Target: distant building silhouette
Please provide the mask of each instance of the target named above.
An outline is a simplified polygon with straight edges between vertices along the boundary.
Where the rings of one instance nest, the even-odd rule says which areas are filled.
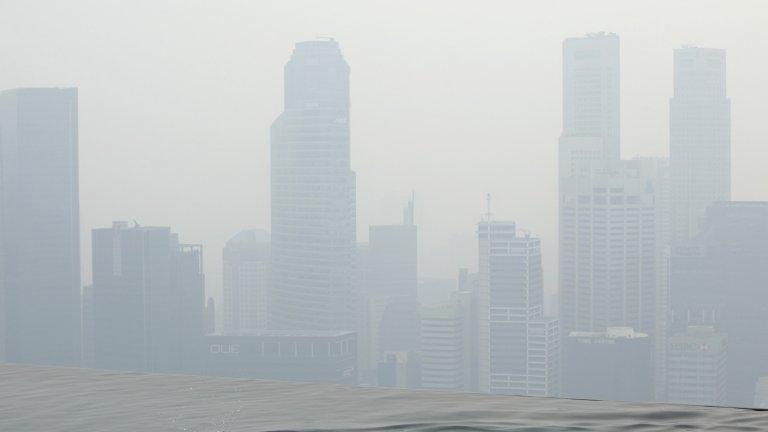
[[[204,279],[202,271],[202,246],[180,244],[177,235],[167,227],[128,226],[126,222],[115,222],[111,228],[94,229],[92,233],[93,249],[93,292],[95,347],[95,365],[100,368],[152,372],[189,373],[200,372],[201,358],[199,349],[204,331]]]
[[[326,330],[353,330],[355,326],[353,285],[355,241],[355,174],[350,168],[349,113],[349,68],[341,53],[338,43],[332,39],[297,43],[292,56],[284,70],[284,111],[273,123],[271,131],[271,207],[273,296],[270,305],[270,325],[276,329]]]
[[[674,50],[674,95],[670,101],[670,158],[673,200],[673,243],[679,243],[694,237],[700,230],[704,221],[706,207],[714,202],[731,200],[731,180],[730,103],[726,93],[726,62],[724,49],[685,47]]]
[[[768,227],[768,202],[717,202],[708,207],[702,229],[698,236],[685,243],[675,246],[670,261],[670,287],[675,330],[680,332],[690,325],[707,325],[728,336],[728,355],[726,404],[749,407],[753,402],[753,393],[759,377],[768,375],[768,336],[765,325],[765,318],[768,314]]]
[[[420,323],[417,293],[418,286],[417,271],[417,228],[414,222],[412,199],[404,210],[403,222],[399,224],[370,226],[369,231],[369,242],[364,251],[364,260],[359,263],[366,266],[364,280],[360,280],[357,293],[361,302],[359,331],[365,340],[361,342],[362,353],[361,376],[365,381],[372,378],[381,361],[385,352],[405,352],[412,364],[419,351],[420,340],[419,329]]]
[[[0,361],[52,365],[77,366],[81,361],[81,307],[78,169],[78,92],[76,88],[22,88],[0,92]]]
[[[413,202],[411,201],[405,211],[403,223],[394,225],[375,225],[370,227],[369,234],[368,258],[369,262],[368,282],[368,294],[372,296],[407,296],[416,297],[418,284],[417,275],[417,227],[413,223]]]
[[[224,333],[239,332],[248,330],[265,329],[267,325],[268,303],[268,296],[271,285],[270,237],[268,232],[261,230],[245,230],[239,232],[227,242],[223,251],[223,315]]]

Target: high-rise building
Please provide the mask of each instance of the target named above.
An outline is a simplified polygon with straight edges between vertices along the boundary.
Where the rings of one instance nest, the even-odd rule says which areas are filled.
[[[605,159],[618,160],[620,156],[620,80],[619,37],[612,33],[594,33],[584,37],[568,38],[563,43],[563,137],[596,139],[598,143],[597,149]]]
[[[202,246],[180,244],[177,235],[167,227],[128,226],[126,222],[115,222],[111,228],[94,229],[92,233],[93,257],[94,356],[96,368],[154,372],[187,373],[199,372],[202,360],[199,349],[204,331],[204,279],[202,271]]]
[[[559,145],[559,303],[562,333],[565,338],[573,331],[588,332],[603,332],[609,327],[631,327],[635,331],[650,334],[655,348],[656,382],[663,380],[667,303],[666,249],[670,233],[670,169],[666,160],[653,158],[620,159],[619,41],[617,35],[600,33],[581,38],[567,39],[564,43],[564,64],[563,129]],[[567,346],[563,361],[568,362]]]
[[[655,159],[634,159],[617,163],[617,170],[594,171],[587,175],[561,179],[560,196],[560,301],[562,327],[566,335],[573,331],[599,332],[611,327],[631,327],[637,331],[654,334],[658,305],[662,247],[660,228],[664,187],[663,162]]]
[[[515,223],[487,220],[478,224],[479,256],[478,319],[479,373],[479,390],[497,393],[544,396],[559,395],[560,337],[557,320],[543,317],[543,287],[540,240],[527,234],[518,235]]]
[[[730,133],[730,101],[726,94],[726,70],[725,51],[720,49],[686,47],[674,50],[674,95],[670,101],[670,159],[673,200],[673,243],[684,242],[696,235],[702,227],[707,206],[714,202],[730,200],[731,176]]]
[[[461,306],[458,302],[454,301],[439,305],[422,307],[420,316],[421,320],[421,348],[420,352],[421,374],[421,386],[425,388],[441,389],[458,391],[465,389],[464,333],[466,324]]]
[[[81,306],[78,175],[78,94],[76,88],[23,88],[0,92],[0,228],[0,359],[9,362],[75,366],[81,362]]]
[[[631,328],[621,327],[611,327],[602,332],[583,332],[575,331],[565,338],[566,349],[569,353],[569,361],[564,365],[563,396],[571,398],[578,398],[646,402],[654,399],[653,384],[654,380],[653,349],[652,341],[647,334],[635,332]]]
[[[264,329],[267,327],[268,297],[271,282],[270,271],[271,262],[270,257],[270,238],[268,232],[261,230],[245,230],[239,232],[227,242],[223,251],[223,315],[224,333],[238,332],[246,330]]]
[[[453,299],[460,307],[463,320],[463,339],[462,343],[464,351],[463,356],[464,365],[463,370],[464,380],[463,389],[467,391],[475,392],[479,391],[479,373],[478,369],[479,357],[479,343],[478,339],[479,329],[479,310],[478,306],[479,286],[479,277],[478,273],[469,273],[468,269],[460,268],[457,283],[457,289],[453,294]]]
[[[361,306],[358,310],[359,329],[360,333],[361,363],[360,372],[364,381],[370,381],[383,358],[385,352],[392,353],[396,352],[407,353],[410,361],[414,360],[419,349],[419,304],[417,298],[417,228],[414,223],[412,199],[404,210],[403,224],[381,225],[371,226],[369,232],[369,244],[358,250],[358,264],[366,267],[358,271],[356,295]]]
[[[727,389],[724,401],[729,405],[744,406],[752,405],[755,385],[759,377],[768,375],[768,334],[765,330],[765,318],[768,314],[768,218],[768,202],[717,202],[708,207],[702,230],[695,238],[674,247],[670,263],[670,287],[674,329],[679,332],[691,325],[713,326],[717,331],[728,335]]]
[[[722,405],[726,402],[725,393],[727,384],[726,379],[726,365],[729,360],[727,352],[727,338],[724,333],[715,331],[712,327],[700,326],[692,326],[683,331],[672,334],[668,339],[667,362],[667,402],[672,403],[679,403],[703,405]]]
[[[272,300],[270,304],[270,325],[276,329],[328,330],[351,330],[355,328],[355,300],[353,291],[355,242],[355,176],[350,167],[349,114],[349,68],[335,39],[298,42],[284,70],[284,111],[273,123],[271,131],[271,213],[272,247]]]

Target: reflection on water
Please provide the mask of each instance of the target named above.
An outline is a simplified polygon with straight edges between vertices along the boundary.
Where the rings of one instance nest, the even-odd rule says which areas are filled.
[[[687,430],[758,431],[768,430],[768,413],[758,410],[536,398],[379,389],[345,388],[322,384],[240,380],[203,377],[106,372],[77,369],[0,365],[0,431],[353,431],[642,431]]]

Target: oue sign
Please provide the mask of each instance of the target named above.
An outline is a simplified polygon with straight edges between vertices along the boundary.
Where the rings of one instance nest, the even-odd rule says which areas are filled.
[[[212,354],[240,354],[240,344],[210,344],[209,347],[209,352]]]

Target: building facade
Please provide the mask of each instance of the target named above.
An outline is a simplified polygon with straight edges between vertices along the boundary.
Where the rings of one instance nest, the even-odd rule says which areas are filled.
[[[566,349],[569,353],[569,360],[565,366],[563,385],[563,396],[571,398],[643,402],[652,401],[654,397],[653,385],[654,381],[653,345],[651,339],[647,334],[638,332],[626,327],[610,327],[604,332],[572,332],[565,340]]]
[[[667,394],[667,402],[672,403],[678,403],[715,406],[726,404],[726,368],[728,360],[727,347],[727,336],[711,327],[703,326],[692,326],[683,331],[672,334],[668,339]]]
[[[241,378],[327,382],[345,385],[356,385],[356,338],[354,332],[298,331],[284,331],[256,330],[227,335],[209,335],[205,337],[202,344],[205,374],[209,375]]]
[[[465,351],[464,342],[465,328],[469,323],[465,321],[461,305],[456,302],[450,302],[440,305],[421,307],[421,357],[421,387],[456,391],[465,390]]]
[[[76,88],[23,88],[0,92],[0,228],[0,342],[0,360],[10,362],[52,365],[79,366],[81,359],[81,310],[78,154],[78,93]]]
[[[153,227],[131,226],[124,222],[115,222],[111,228],[94,229],[92,233],[93,249],[93,289],[94,363],[97,368],[150,372],[175,373],[200,373],[201,362],[198,349],[204,330],[204,277],[202,271],[202,246],[180,244],[177,235],[167,227]]]
[[[235,235],[227,242],[223,251],[223,321],[225,333],[259,329],[267,328],[268,296],[271,285],[271,277],[270,238],[268,232],[261,230],[244,230]]]
[[[607,159],[618,160],[620,156],[620,82],[619,37],[612,33],[595,33],[582,37],[568,38],[563,43],[563,137],[598,139],[598,151]]]

